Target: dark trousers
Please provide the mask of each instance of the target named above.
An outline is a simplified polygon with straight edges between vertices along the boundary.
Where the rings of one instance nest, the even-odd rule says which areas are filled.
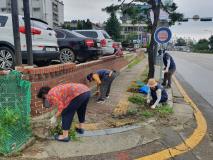
[[[116,78],[116,74],[114,71],[111,76],[110,78],[107,74],[106,76],[102,78],[100,88],[100,95],[99,99],[104,99],[108,96],[109,96],[110,91],[113,80]]]
[[[85,121],[85,117],[87,105],[89,101],[90,97],[90,92],[86,92],[73,99],[70,103],[67,108],[62,111],[62,129],[65,130],[69,130],[71,126],[73,119],[74,116],[76,111],[77,111],[78,118],[80,123],[84,123]]]
[[[162,97],[159,103],[166,103],[168,99],[169,98],[163,97]],[[155,98],[153,98],[150,103],[150,106],[154,105],[154,103],[158,100]]]
[[[164,73],[164,79],[162,85],[166,86],[167,85],[170,87],[171,87],[172,80],[172,76],[176,70],[177,69],[172,69],[168,71],[169,72]],[[167,82],[168,82],[169,83],[167,83]]]

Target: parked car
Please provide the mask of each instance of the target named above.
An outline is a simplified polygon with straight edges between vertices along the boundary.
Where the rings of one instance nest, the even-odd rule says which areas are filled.
[[[75,32],[82,34],[84,36],[97,39],[98,41],[98,45],[102,47],[103,51],[103,55],[110,55],[114,54],[113,41],[107,32],[103,30],[75,30]]]
[[[75,62],[76,60],[80,62],[84,62],[90,59],[97,59],[100,55],[102,50],[101,47],[98,47],[96,40],[92,38],[89,38],[75,32],[68,30],[60,29],[56,29],[55,32],[57,33],[58,43],[60,51],[60,59],[62,63],[71,62]]]
[[[55,31],[50,28],[47,23],[41,20],[32,18],[31,21],[32,44],[33,55],[34,61],[38,62],[43,61],[48,62],[54,59],[58,59],[59,57],[59,53],[56,35]],[[15,65],[15,59],[14,40],[13,36],[12,19],[11,14],[0,14],[0,64],[0,68],[8,69],[9,68],[13,68]],[[19,22],[20,26],[19,28],[21,45],[22,57],[23,60],[27,60],[27,51],[25,33],[24,18],[23,16],[19,16]]]

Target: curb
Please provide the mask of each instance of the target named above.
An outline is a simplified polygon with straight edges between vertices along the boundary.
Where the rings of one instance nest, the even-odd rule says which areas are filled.
[[[130,125],[128,126],[120,127],[116,128],[112,128],[100,130],[92,131],[85,131],[84,135],[78,135],[78,137],[91,137],[100,136],[109,135],[121,133],[129,131],[135,129],[141,128],[143,126],[141,125]]]
[[[203,115],[191,98],[188,95],[176,78],[177,77],[173,77],[173,79],[178,89],[183,96],[185,101],[191,106],[194,112],[194,115],[197,123],[197,127],[194,131],[191,136],[186,139],[184,139],[184,142],[176,146],[168,148],[164,150],[158,152],[151,155],[149,155],[136,159],[137,160],[157,160],[155,159],[162,160],[169,159],[185,153],[191,150],[197,146],[202,140],[206,134],[207,130],[207,124],[205,119]]]

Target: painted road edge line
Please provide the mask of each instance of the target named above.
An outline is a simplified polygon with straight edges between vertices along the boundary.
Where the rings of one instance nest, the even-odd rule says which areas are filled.
[[[153,154],[136,159],[137,160],[164,160],[180,155],[189,151],[194,148],[199,144],[206,134],[207,130],[207,124],[205,119],[202,113],[198,108],[197,106],[193,101],[188,95],[176,78],[177,77],[173,77],[173,81],[174,81],[178,89],[183,96],[185,101],[193,108],[194,112],[195,120],[196,118],[197,127],[194,131],[192,135],[188,138],[184,140],[184,142],[174,147],[169,148]]]

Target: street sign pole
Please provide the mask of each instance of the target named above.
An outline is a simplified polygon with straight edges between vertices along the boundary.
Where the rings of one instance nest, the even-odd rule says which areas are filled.
[[[160,83],[162,83],[163,73],[162,75],[163,69],[163,56],[164,52],[162,52],[162,54],[160,56]],[[160,50],[164,51],[163,50],[163,46],[161,45],[160,45]]]
[[[25,29],[26,33],[25,35],[26,39],[27,50],[28,60],[28,65],[32,66],[33,64],[33,60],[32,45],[32,41],[31,28],[30,13],[29,4],[29,0],[23,0],[24,12]]]
[[[18,5],[17,0],[11,0],[11,4],[12,16],[13,32],[14,38],[15,54],[15,58],[16,66],[22,65],[22,61],[21,48],[20,40],[19,25],[18,9]]]

